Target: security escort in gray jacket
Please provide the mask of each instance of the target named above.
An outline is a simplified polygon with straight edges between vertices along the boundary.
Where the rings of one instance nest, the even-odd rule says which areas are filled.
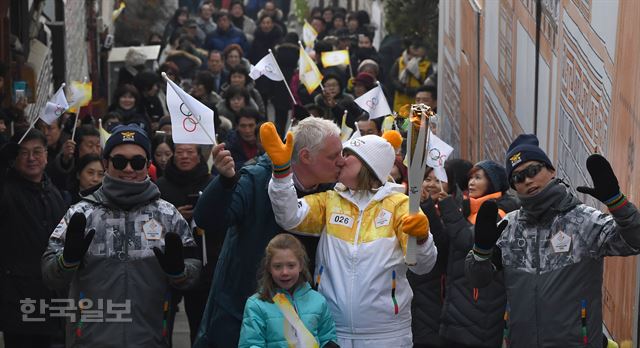
[[[43,279],[48,287],[60,289],[70,285],[69,298],[73,300],[67,309],[66,347],[170,347],[170,310],[174,307],[169,303],[171,287],[183,289],[193,286],[200,273],[201,261],[195,257],[197,249],[187,223],[173,205],[161,199],[157,186],[148,178],[148,166],[150,155],[150,142],[143,130],[137,126],[122,126],[115,129],[105,145],[104,153],[106,173],[101,188],[69,209],[50,237],[48,247],[42,258]]]
[[[577,191],[590,195],[607,205],[610,215],[581,203],[555,175],[555,170],[546,154],[538,146],[538,139],[533,135],[520,135],[510,146],[507,152],[506,168],[511,185],[517,192],[523,207],[509,214],[496,226],[497,208],[494,202],[484,203],[477,217],[474,248],[466,258],[466,275],[474,286],[480,287],[488,285],[496,268],[490,261],[492,253],[500,251],[508,304],[506,338],[510,347],[602,347],[602,290],[604,257],[635,255],[640,253],[640,216],[637,209],[620,191],[617,179],[608,161],[598,154],[591,155],[586,162],[594,187],[578,187]]]

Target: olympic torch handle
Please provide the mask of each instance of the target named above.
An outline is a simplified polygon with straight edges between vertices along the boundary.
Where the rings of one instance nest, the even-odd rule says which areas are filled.
[[[413,118],[414,114],[413,109],[410,111],[409,120],[411,121],[408,133],[408,145],[409,183],[408,191],[409,199],[409,214],[419,213],[420,207],[419,208],[421,187],[424,175],[424,158],[426,149],[425,140],[425,119],[424,115],[420,114],[420,123],[416,124]],[[416,265],[417,261],[416,257],[417,251],[417,242],[415,237],[408,237],[406,248],[405,263],[410,266]]]

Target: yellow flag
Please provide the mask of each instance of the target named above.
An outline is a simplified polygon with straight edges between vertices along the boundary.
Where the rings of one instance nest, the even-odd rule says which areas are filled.
[[[69,109],[70,112],[78,112],[80,107],[85,106],[89,104],[92,98],[92,82],[88,82],[72,81],[70,87],[69,104],[71,106]]]
[[[112,22],[115,22],[116,20],[119,16],[126,6],[125,2],[123,1],[121,1],[119,6],[118,9],[114,10],[112,14]]]
[[[299,67],[299,74],[300,80],[305,86],[309,94],[310,94],[321,84],[323,77],[314,61],[310,57],[305,50],[301,46],[300,50]]]
[[[305,20],[302,31],[302,42],[303,40],[305,46],[308,47],[313,47],[314,43],[315,40],[318,35],[314,28]]]
[[[353,129],[347,126],[346,121],[347,115],[347,111],[345,111],[342,118],[341,127],[341,133],[340,137],[342,142],[345,142],[350,139],[351,136],[353,132]]]
[[[107,141],[111,134],[104,129],[105,128],[100,127],[99,130],[100,137],[100,141],[102,148],[104,148]]]
[[[324,67],[334,66],[339,65],[350,65],[349,50],[339,50],[335,51],[323,52],[321,54],[321,60]]]

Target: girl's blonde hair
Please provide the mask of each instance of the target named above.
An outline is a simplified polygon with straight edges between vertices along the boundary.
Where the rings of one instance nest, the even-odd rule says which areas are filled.
[[[258,271],[258,293],[261,300],[269,302],[273,302],[272,298],[275,294],[276,285],[270,273],[270,264],[277,250],[291,250],[296,257],[301,267],[300,277],[294,288],[305,282],[311,282],[311,275],[308,266],[308,257],[304,247],[298,239],[292,235],[287,233],[282,233],[277,235],[270,241],[265,249],[265,255],[261,262],[261,266]]]
[[[360,162],[361,162],[362,166],[357,176],[357,185],[354,189],[357,191],[365,190],[363,191],[375,191],[383,185],[377,177],[374,172],[365,161],[360,158],[357,153],[349,149],[343,149],[343,156],[349,154],[357,157]]]

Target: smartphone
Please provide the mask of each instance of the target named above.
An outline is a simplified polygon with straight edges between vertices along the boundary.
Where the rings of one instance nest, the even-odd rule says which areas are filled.
[[[27,85],[26,81],[14,81],[13,84],[13,98],[14,98],[13,102],[15,103],[22,98],[26,98],[26,93]]]
[[[187,195],[187,203],[188,205],[192,205],[194,207],[196,206],[198,199],[200,195],[199,193],[195,193]]]

